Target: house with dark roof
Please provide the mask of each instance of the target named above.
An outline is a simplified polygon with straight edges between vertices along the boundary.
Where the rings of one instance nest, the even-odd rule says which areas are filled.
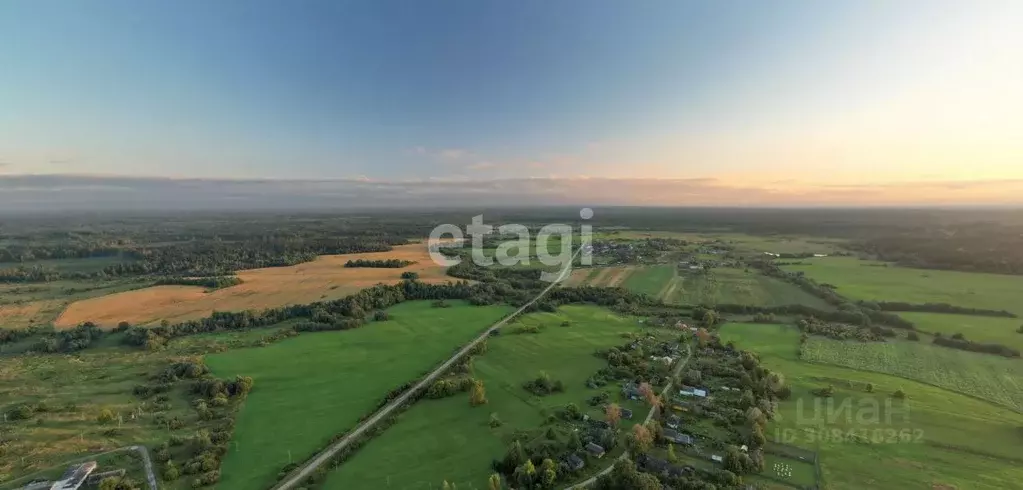
[[[588,453],[597,458],[602,458],[605,453],[604,447],[591,442],[586,444],[585,448]]]
[[[691,436],[684,434],[680,433],[673,429],[664,429],[662,433],[662,437],[666,440],[674,443],[690,445],[694,442]]]
[[[639,466],[643,471],[651,473],[661,473],[667,471],[670,465],[669,465],[668,461],[647,455],[643,455],[639,457],[637,462]]]
[[[580,457],[576,454],[573,453],[563,460],[562,464],[564,468],[570,471],[579,471],[585,467],[585,461]]]
[[[620,411],[621,418],[626,419],[632,419],[633,415],[633,414],[632,410],[624,408],[621,408]]]
[[[630,399],[635,400],[639,399],[641,396],[638,386],[634,383],[629,382],[625,384],[622,389],[622,395]]]

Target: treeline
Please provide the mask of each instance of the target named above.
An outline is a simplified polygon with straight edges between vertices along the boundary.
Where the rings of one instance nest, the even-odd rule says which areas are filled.
[[[1016,318],[1019,316],[1006,310],[995,310],[955,306],[945,303],[931,303],[917,304],[902,302],[865,302],[861,301],[859,304],[865,307],[885,311],[920,312],[941,313],[1010,318]]]
[[[216,331],[243,330],[271,325],[293,319],[307,319],[292,327],[297,331],[315,331],[342,330],[356,328],[371,320],[374,314],[396,304],[410,300],[465,300],[478,305],[492,304],[521,297],[517,292],[502,284],[469,284],[465,281],[440,285],[422,283],[417,281],[405,281],[394,285],[378,285],[338,300],[300,305],[292,305],[259,311],[225,312],[214,312],[210,317],[149,328],[141,327],[130,327],[123,341],[128,344],[153,349],[158,348],[169,339],[183,336]]]
[[[170,277],[158,279],[154,285],[176,285],[197,286],[206,288],[212,290],[225,288],[240,284],[244,281],[236,276],[216,276],[212,277]]]
[[[885,325],[902,329],[915,330],[915,324],[896,315],[880,311],[863,308],[832,311],[821,310],[804,305],[764,306],[759,306],[736,304],[717,304],[712,307],[719,312],[748,315],[765,314],[812,317],[826,321],[844,323],[862,326]]]
[[[61,271],[22,260],[22,265],[0,271],[0,282],[43,282],[64,279],[97,279],[130,276],[205,277],[230,275],[239,270],[289,266],[311,261],[320,255],[326,255],[390,251],[394,246],[408,243],[405,238],[390,236],[376,237],[354,237],[310,239],[281,238],[227,242],[214,239],[192,241],[176,244],[153,246],[135,246],[118,250],[118,255],[128,257],[132,260],[110,265],[98,271]],[[105,249],[102,256],[114,255]]]
[[[877,326],[868,327],[826,322],[812,317],[799,319],[795,325],[805,334],[823,336],[837,340],[855,340],[867,342],[883,341],[887,338],[898,336],[893,330]]]
[[[353,268],[402,268],[417,263],[414,261],[396,259],[374,260],[362,259],[348,260],[344,265],[344,267]]]
[[[999,344],[981,343],[968,340],[958,334],[950,338],[939,335],[935,336],[933,343],[940,346],[969,351],[983,353],[992,354],[1012,358],[1019,358],[1021,354],[1019,350],[1014,348]]]

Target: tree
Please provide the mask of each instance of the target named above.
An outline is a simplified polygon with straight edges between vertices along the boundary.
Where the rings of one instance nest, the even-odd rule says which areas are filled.
[[[606,421],[613,427],[617,427],[620,421],[621,417],[621,411],[620,407],[616,404],[612,403],[605,408]]]
[[[103,408],[97,416],[97,421],[101,424],[108,424],[112,422],[117,418],[113,411],[108,408]]]
[[[163,480],[168,481],[173,481],[177,479],[180,475],[180,471],[172,460],[168,460],[165,464],[162,472],[162,476]]]
[[[865,391],[869,393],[871,393],[874,391],[874,387],[872,383],[867,383],[865,387]]]
[[[894,392],[893,397],[897,399],[902,399],[906,398],[906,395],[904,391],[900,388]]]
[[[502,486],[500,474],[494,473],[490,475],[488,482],[488,490],[502,490]]]
[[[701,347],[705,347],[708,343],[710,339],[710,335],[708,331],[704,328],[699,328],[696,333],[698,341],[698,345]]]
[[[540,477],[541,485],[545,488],[552,488],[557,478],[557,467],[552,459],[547,458],[542,461],[540,472]]]
[[[678,462],[678,458],[675,452],[674,448],[674,444],[669,444],[668,446],[667,457],[668,461],[672,463],[676,463]]]
[[[503,423],[498,416],[497,413],[491,413],[490,416],[489,425],[491,428],[495,428],[499,427],[503,425]]]
[[[569,438],[567,444],[568,448],[575,450],[581,450],[583,446],[581,439],[577,431],[570,431],[569,434]]]
[[[754,425],[752,429],[750,438],[751,446],[758,447],[763,447],[766,443],[766,437],[764,436],[763,429],[758,425]]]
[[[474,379],[472,382],[472,386],[470,394],[470,406],[476,406],[486,404],[488,401],[486,397],[483,381],[479,379]]]
[[[524,451],[519,441],[515,440],[509,447],[504,460],[505,467],[509,469],[516,468],[523,464],[527,459]]]
[[[644,382],[639,385],[638,390],[643,398],[653,407],[658,407],[660,402],[651,385],[647,382]]]
[[[631,452],[635,455],[644,454],[650,450],[653,444],[653,437],[650,431],[644,426],[640,424],[634,425],[631,433],[627,437],[626,442]]]

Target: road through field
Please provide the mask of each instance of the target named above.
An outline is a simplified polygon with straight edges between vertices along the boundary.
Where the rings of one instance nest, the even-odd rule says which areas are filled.
[[[628,452],[626,451],[616,459],[613,463],[603,470],[592,477],[582,482],[567,487],[563,490],[574,490],[586,488],[592,485],[601,477],[611,472],[614,468],[614,464],[628,457]],[[686,366],[691,357],[692,351],[691,347],[688,343],[686,346],[687,351],[686,358],[676,367],[664,388],[661,393],[667,393],[672,387],[672,379],[680,374],[681,370]],[[643,423],[645,425],[651,420],[655,412],[655,407],[652,407]]]
[[[566,278],[571,269],[571,263],[583,249],[576,250],[568,264],[562,269],[556,280],[552,282],[532,299],[512,313],[490,327],[431,372],[412,387],[376,412],[371,417],[354,428],[345,436],[293,472],[283,480],[274,486],[272,490],[286,490],[297,487],[318,468],[326,463],[341,450],[349,445],[364,433],[389,415],[408,400],[413,395],[425,389],[480,343],[488,338],[490,333],[502,327],[510,320],[520,314],[542,297]]]

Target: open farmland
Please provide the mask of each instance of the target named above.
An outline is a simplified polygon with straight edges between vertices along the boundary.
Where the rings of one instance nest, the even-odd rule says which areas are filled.
[[[506,327],[501,335],[489,339],[487,352],[474,359],[474,375],[483,380],[489,402],[481,407],[470,407],[467,395],[462,394],[438,400],[423,399],[399,417],[397,423],[372,440],[349,460],[329,474],[324,487],[329,489],[374,490],[378,489],[411,490],[438,489],[445,480],[465,489],[486,488],[487,477],[492,473],[491,460],[502,458],[515,431],[542,432],[546,415],[570,402],[577,404],[591,416],[602,418],[600,409],[588,406],[584,401],[602,390],[585,387],[586,379],[607,363],[593,354],[595,350],[623,344],[622,333],[639,331],[637,321],[594,306],[564,306],[555,313],[533,313]],[[524,390],[523,383],[537,376],[539,370],[564,383],[565,391],[539,398]],[[646,411],[639,402],[626,401],[621,406],[635,410],[634,419],[623,423],[632,423],[642,418]],[[542,326],[540,334],[512,333],[518,325]],[[492,429],[488,423],[493,412],[504,424]],[[616,386],[604,387],[618,397]],[[560,326],[568,320],[571,326]]]
[[[433,308],[428,301],[413,301],[396,305],[388,310],[392,320],[371,323],[358,329],[336,332],[309,333],[262,348],[239,349],[207,356],[207,363],[216,375],[226,377],[242,374],[253,377],[256,386],[239,413],[231,446],[222,466],[223,477],[218,489],[247,489],[267,487],[273,482],[278,471],[291,461],[302,461],[327,444],[333,436],[352,428],[361,417],[371,412],[389,391],[423,374],[484,329],[511,311],[509,306],[474,307],[462,302],[452,302],[449,308]]]
[[[1009,359],[989,354],[975,353],[909,341],[875,342],[847,342],[811,336],[802,347],[802,358],[807,361],[831,364],[869,371],[875,371],[920,381],[1010,407],[1018,411],[1023,411],[1023,363],[1016,359]]]
[[[656,299],[662,299],[668,291],[668,289],[673,282],[675,275],[675,267],[671,265],[648,266],[638,270],[629,276],[625,281],[623,286],[632,291],[644,294]]]
[[[753,235],[741,233],[721,232],[678,232],[647,230],[617,230],[608,232],[598,232],[594,234],[594,239],[627,239],[670,238],[699,243],[706,242],[718,242],[733,247],[739,252],[802,253],[820,253],[825,254],[837,251],[844,241],[840,239],[792,235]]]
[[[914,323],[919,330],[932,333],[940,333],[949,337],[957,333],[962,333],[966,339],[982,343],[997,343],[1023,350],[1023,334],[1016,331],[1023,323],[1023,318],[1008,318],[936,313],[899,312],[898,315]]]
[[[799,271],[818,282],[836,285],[838,294],[854,300],[899,301],[914,303],[946,303],[958,306],[997,310],[1003,309],[1023,315],[1023,304],[1019,301],[1023,294],[1023,276],[906,268],[875,261],[870,261],[847,257],[802,259],[803,264],[781,266],[786,271]]]
[[[665,300],[672,303],[696,305],[701,304],[741,304],[763,306],[775,306],[801,304],[824,310],[831,309],[823,300],[812,295],[791,284],[760,274],[754,270],[747,270],[732,268],[713,268],[704,273],[682,275],[678,279],[670,294],[666,296]]]
[[[799,357],[799,331],[789,325],[727,324],[721,328],[722,341],[734,341],[738,346],[758,353],[766,367],[783,373],[792,391],[791,399],[779,403],[779,416],[770,423],[765,435],[770,439],[818,451],[823,473],[823,488],[837,490],[931,488],[953,488],[987,490],[1023,488],[1023,465],[1018,452],[1019,442],[1018,427],[1023,425],[1023,415],[1006,408],[930,385],[884,374],[802,361]],[[827,399],[817,398],[810,392],[828,385],[834,386],[834,395]],[[902,401],[892,399],[891,393],[902,388],[909,398]],[[853,408],[844,415],[837,409],[845,404]]]
[[[91,321],[102,326],[113,326],[122,321],[144,325],[166,320],[172,323],[209,316],[214,311],[240,311],[337,299],[378,283],[394,283],[399,281],[402,273],[408,271],[417,272],[423,282],[444,282],[453,279],[445,275],[445,269],[432,261],[424,244],[411,244],[395,247],[393,251],[383,252],[320,256],[314,261],[293,266],[268,268],[239,271],[237,275],[243,282],[238,285],[208,292],[203,287],[187,286],[157,286],[74,302],[57,319],[56,326],[67,328],[85,321]],[[345,268],[345,262],[356,259],[373,260],[399,259],[417,262],[405,268]]]

